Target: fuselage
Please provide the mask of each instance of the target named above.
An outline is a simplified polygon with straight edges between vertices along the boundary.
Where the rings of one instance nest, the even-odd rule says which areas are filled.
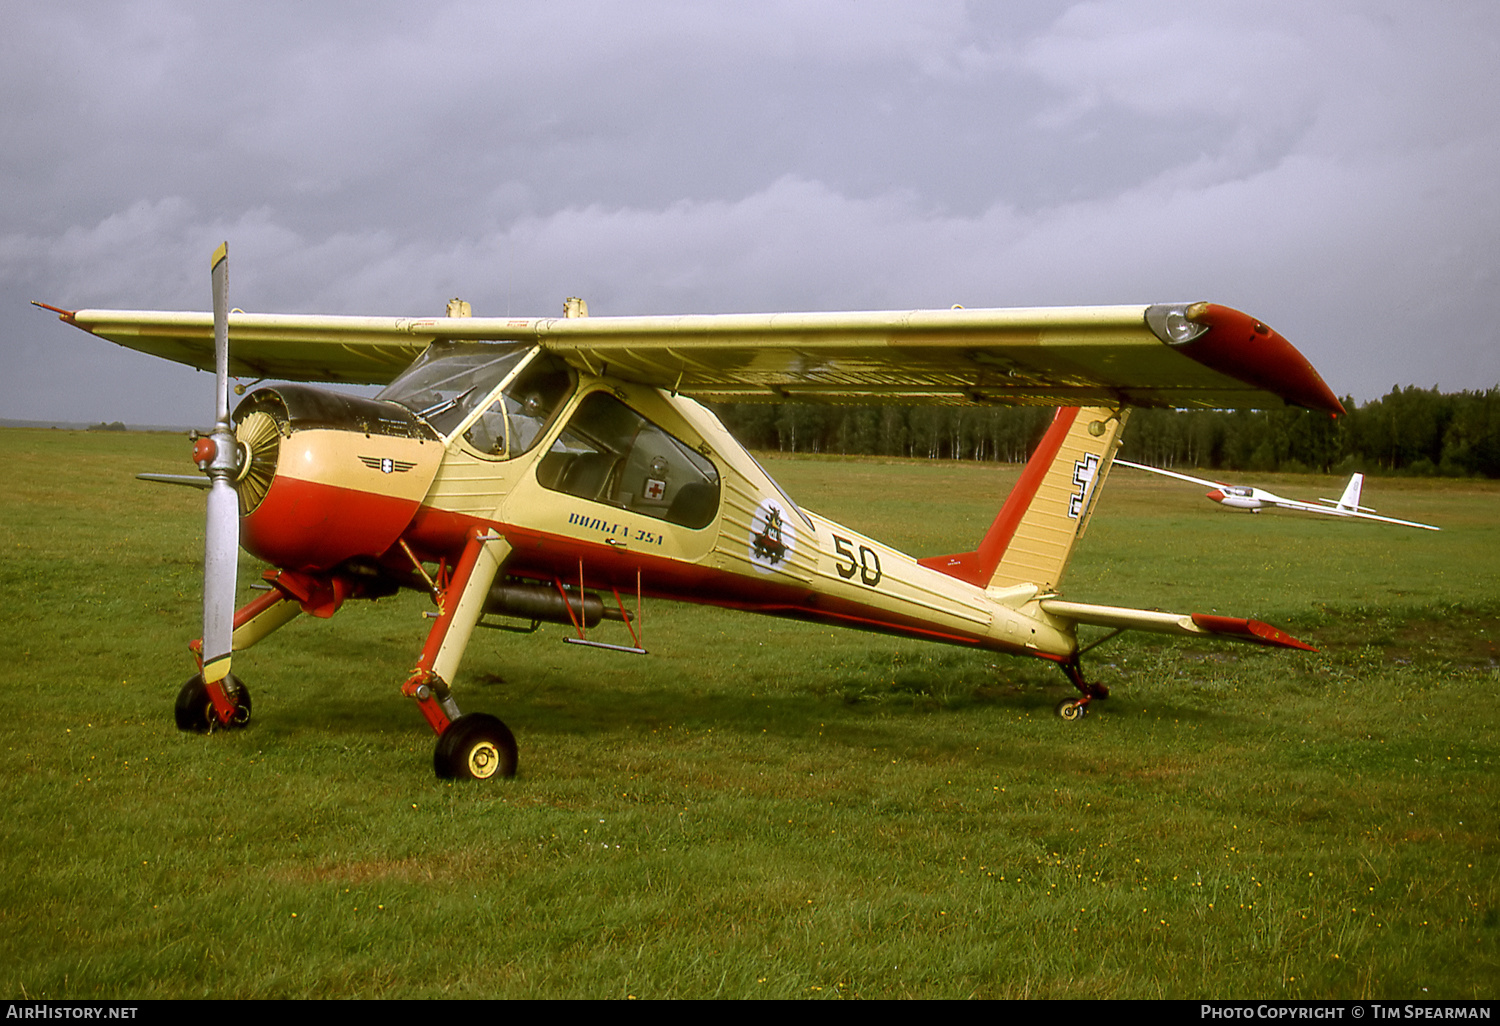
[[[1207,498],[1228,508],[1258,512],[1264,508],[1276,506],[1284,502],[1280,498],[1262,490],[1248,486],[1221,485],[1206,493]]]
[[[375,400],[349,400],[300,385],[261,389],[238,410],[242,443],[277,449],[268,486],[243,509],[242,538],[247,550],[274,565],[314,577],[372,573],[414,588],[451,570],[474,528],[504,536],[511,550],[502,570],[506,578],[554,588],[705,603],[772,615],[1065,661],[1078,650],[1071,624],[1042,612],[1036,588],[986,589],[926,566],[897,550],[798,506],[704,406],[661,390],[571,370],[542,352],[515,346],[466,344],[429,354]]]

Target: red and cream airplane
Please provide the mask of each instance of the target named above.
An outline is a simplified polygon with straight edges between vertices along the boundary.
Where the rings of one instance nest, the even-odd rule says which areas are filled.
[[[1107,689],[1084,678],[1076,629],[1081,624],[1309,648],[1258,620],[1093,605],[1061,598],[1060,579],[1105,481],[1131,406],[1257,407],[1285,401],[1336,414],[1341,405],[1303,356],[1255,318],[1212,303],[1106,307],[590,318],[581,300],[567,300],[564,318],[475,318],[456,300],[444,318],[293,316],[228,313],[226,245],[212,259],[214,314],[53,309],[68,323],[128,347],[216,373],[216,428],[193,449],[208,495],[203,638],[192,646],[200,667],[176,699],[178,727],[200,731],[245,725],[251,712],[249,689],[230,672],[231,659],[301,613],[330,618],[344,602],[409,589],[428,594],[437,610],[415,668],[402,687],[438,735],[434,764],[438,776],[485,779],[515,774],[517,745],[503,722],[483,712],[461,714],[450,691],[476,625],[568,623],[587,645],[586,629],[609,617],[634,631],[641,596],[681,600],[1044,659],[1057,664],[1080,694],[1058,705],[1064,719],[1078,719]],[[1061,405],[1061,410],[975,551],[917,559],[800,507],[698,400]],[[228,376],[386,385],[373,400],[292,383],[257,388],[229,416]],[[234,609],[238,546],[269,563],[266,593]]]
[[[1360,505],[1364,474],[1354,473],[1339,500],[1323,499],[1313,502],[1286,499],[1262,489],[1251,486],[1225,484],[1117,458],[1117,464],[1211,488],[1205,497],[1228,508],[1258,513],[1265,509],[1282,509],[1340,517],[1355,518],[1436,531],[1441,529],[1431,525],[1376,515],[1374,509]]]

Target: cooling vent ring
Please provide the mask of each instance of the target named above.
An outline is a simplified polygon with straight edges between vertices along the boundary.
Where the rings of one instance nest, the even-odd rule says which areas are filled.
[[[240,450],[241,466],[234,483],[238,493],[240,515],[245,516],[257,508],[269,490],[276,471],[284,423],[272,413],[263,408],[251,411],[242,417],[236,429],[236,437]]]

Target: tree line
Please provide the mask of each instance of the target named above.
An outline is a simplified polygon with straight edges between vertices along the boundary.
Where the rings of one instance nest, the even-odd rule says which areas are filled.
[[[1348,415],[1337,419],[1297,408],[1245,411],[1138,409],[1132,413],[1120,454],[1125,459],[1157,466],[1243,471],[1349,473],[1356,471],[1419,475],[1500,478],[1500,388],[1452,393],[1398,386],[1382,398],[1361,404],[1343,399]],[[1023,463],[1053,418],[1050,407],[846,406],[782,403],[716,405],[716,412],[738,439],[749,447],[776,451]]]

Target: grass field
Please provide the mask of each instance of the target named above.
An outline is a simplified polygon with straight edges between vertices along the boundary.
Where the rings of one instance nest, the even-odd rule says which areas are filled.
[[[647,659],[574,648],[554,626],[529,637],[481,633],[456,692],[465,709],[499,714],[521,741],[520,776],[497,786],[453,785],[432,777],[432,735],[398,689],[427,631],[417,595],[349,605],[330,623],[303,618],[235,662],[256,700],[251,729],[208,737],[178,734],[170,715],[198,618],[202,494],[133,481],[136,470],[184,470],[187,445],[179,436],[1,430],[0,743],[5,808],[0,906],[0,990],[9,998],[317,997],[1262,997],[1494,998],[1500,987],[1500,713],[1500,484],[1370,479],[1365,501],[1392,515],[1442,525],[1442,534],[1289,515],[1237,516],[1206,502],[1195,488],[1116,469],[1065,584],[1073,599],[1262,617],[1321,647],[1317,655],[1124,636],[1093,652],[1085,664],[1115,695],[1079,725],[1052,717],[1064,678],[1043,664],[667,603],[646,608]],[[986,466],[766,458],[772,475],[809,507],[919,555],[971,549],[1016,473]],[[1255,482],[1296,498],[1338,494],[1342,480],[1270,476]]]

